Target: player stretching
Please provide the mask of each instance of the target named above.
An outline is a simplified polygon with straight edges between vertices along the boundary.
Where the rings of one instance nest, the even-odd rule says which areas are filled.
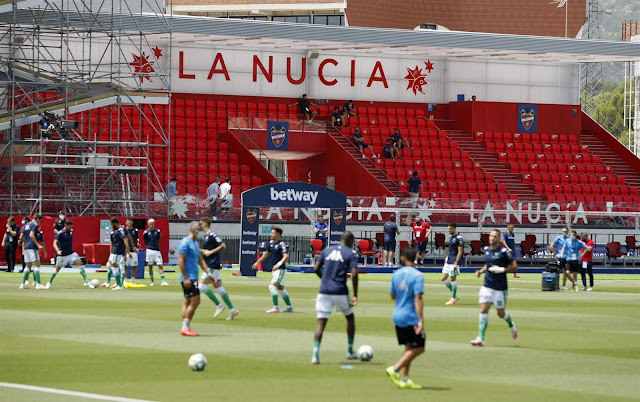
[[[155,282],[154,281],[153,268],[154,264],[158,266],[161,278],[161,286],[169,286],[165,279],[162,256],[161,254],[159,245],[161,236],[160,230],[155,228],[155,219],[148,219],[148,229],[143,234],[143,239],[147,247],[146,254],[146,262],[149,268],[149,274],[151,282],[149,286],[154,286]]]
[[[37,240],[38,233],[40,224],[42,220],[42,215],[38,214],[35,214],[32,221],[28,223],[24,226],[22,235],[24,244],[24,259],[26,263],[26,267],[23,271],[23,276],[20,289],[28,288],[28,279],[29,273],[33,265],[33,275],[36,289],[43,289],[40,279],[40,268],[39,251],[44,249],[43,244]]]
[[[78,265],[79,267],[80,273],[84,281],[84,287],[95,288],[89,282],[85,271],[85,267],[81,259],[77,253],[73,251],[72,247],[73,237],[72,221],[67,219],[63,223],[63,229],[56,234],[53,244],[57,258],[56,257],[55,271],[46,285],[44,289],[50,289],[52,282],[62,267],[66,267],[69,263]]]
[[[393,383],[402,389],[421,389],[422,386],[415,384],[409,377],[409,370],[413,360],[424,352],[425,336],[423,320],[424,275],[415,268],[416,250],[412,248],[403,248],[401,252],[401,262],[403,267],[395,271],[392,276],[390,291],[391,299],[396,301],[393,317],[399,345],[405,345],[405,351],[399,361],[385,370]]]
[[[121,271],[125,269],[125,255],[129,258],[131,254],[129,250],[130,249],[127,232],[120,224],[118,218],[114,217],[111,219],[112,229],[113,229],[110,236],[111,240],[111,250],[108,262],[107,263],[108,274],[107,281],[100,286],[106,287],[110,287],[110,281],[112,274],[115,278],[116,284],[111,290],[123,290],[123,285]]]
[[[442,270],[442,280],[446,286],[452,293],[452,298],[445,305],[455,305],[459,298],[457,295],[457,283],[456,279],[459,272],[459,263],[463,255],[464,240],[460,234],[456,232],[457,227],[455,223],[450,223],[448,226],[448,230],[450,235],[449,244],[449,252]]]
[[[314,336],[314,344],[311,364],[320,364],[319,357],[319,352],[322,336],[333,307],[344,314],[347,321],[348,351],[345,357],[350,360],[359,359],[358,355],[353,352],[353,348],[355,333],[355,321],[353,306],[357,306],[358,284],[358,256],[353,250],[354,237],[351,232],[347,231],[341,235],[341,245],[334,245],[324,249],[316,262],[314,271],[322,280],[316,300],[317,324]],[[347,276],[350,271],[352,276],[353,296],[350,300],[347,284]]]
[[[135,284],[136,272],[138,264],[138,251],[137,247],[139,240],[139,233],[138,229],[134,228],[132,218],[126,218],[126,231],[128,235],[129,246],[130,256],[128,256],[125,263],[126,267],[131,269],[131,277],[130,282]],[[123,274],[122,282],[124,283],[126,279],[126,271]]]
[[[179,278],[182,287],[185,300],[182,307],[182,316],[183,320],[182,324],[181,335],[186,336],[199,336],[199,334],[194,332],[190,329],[190,325],[196,310],[200,302],[200,296],[198,280],[199,264],[208,275],[211,281],[215,284],[216,280],[211,274],[201,254],[198,242],[200,238],[205,234],[201,232],[201,226],[199,222],[193,221],[190,224],[190,232],[188,236],[182,239],[177,249],[178,255],[178,263],[180,271]]]
[[[293,312],[294,310],[292,306],[287,292],[284,287],[284,280],[286,276],[286,264],[289,254],[289,247],[281,239],[283,231],[280,227],[273,226],[271,233],[271,240],[269,244],[269,248],[251,268],[257,269],[258,264],[265,260],[271,254],[273,266],[272,271],[272,279],[269,286],[269,290],[273,301],[273,308],[267,311],[267,313],[279,313],[278,300],[278,291],[287,305],[283,312]]]
[[[225,308],[225,304],[229,308],[230,314],[227,320],[233,320],[240,312],[234,307],[229,298],[228,294],[222,284],[221,275],[220,252],[226,248],[226,245],[218,235],[210,229],[211,219],[206,217],[200,219],[201,228],[204,233],[201,252],[208,267],[216,281],[211,281],[206,273],[203,273],[199,286],[200,291],[204,292],[216,305],[216,311],[214,314],[214,318],[220,315]],[[208,286],[209,283],[213,283],[215,289],[225,303],[221,304],[212,291]]]
[[[488,323],[488,313],[492,304],[496,307],[498,316],[503,319],[508,323],[513,340],[517,338],[518,332],[515,325],[511,319],[509,312],[505,311],[508,295],[507,272],[517,272],[517,264],[512,254],[507,248],[500,245],[501,233],[497,228],[490,232],[489,240],[490,246],[484,248],[485,264],[482,269],[476,271],[476,276],[479,277],[485,272],[484,284],[479,291],[479,302],[481,305],[481,310],[479,316],[479,331],[478,336],[470,342],[474,346],[485,346],[484,340],[485,334]]]
[[[414,232],[415,238],[416,260],[414,261],[415,265],[419,266],[423,265],[425,259],[426,253],[427,242],[432,231],[432,227],[426,222],[422,221],[422,218],[418,215],[417,215],[414,222],[409,223]],[[406,217],[405,223],[408,223],[410,220],[410,214]]]

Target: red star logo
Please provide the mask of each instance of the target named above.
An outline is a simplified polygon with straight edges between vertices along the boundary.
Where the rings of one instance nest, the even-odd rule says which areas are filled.
[[[134,61],[128,64],[134,67],[134,76],[137,75],[141,78],[141,84],[146,79],[152,83],[152,79],[148,76],[155,71],[152,66],[154,62],[148,60],[148,56],[143,52],[141,56],[136,56],[138,55],[133,54]]]
[[[426,69],[427,69],[429,73],[434,69],[433,65],[434,64],[430,62],[430,61],[429,59],[426,63],[425,61]]]
[[[408,74],[403,78],[408,80],[408,85],[407,90],[412,89],[416,96],[418,91],[424,95],[423,85],[427,85],[426,78],[426,74],[422,74],[422,69],[420,69],[417,65],[415,69],[411,69],[407,68]]]
[[[152,49],[156,58],[159,58],[163,56],[162,52],[162,48],[161,50],[156,44],[156,47]]]

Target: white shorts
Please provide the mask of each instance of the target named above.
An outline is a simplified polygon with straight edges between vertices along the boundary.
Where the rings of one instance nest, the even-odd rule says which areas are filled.
[[[221,280],[221,276],[220,269],[210,269],[211,273],[216,280]],[[201,276],[201,282],[202,282],[210,277],[205,273],[207,272],[203,272]]]
[[[151,250],[147,249],[146,252],[146,263],[149,265],[164,265],[163,262],[161,252],[156,250]]]
[[[131,257],[126,257],[126,260],[125,264],[128,268],[130,266],[133,267],[137,267],[138,265],[138,253],[136,252],[131,252]]]
[[[277,285],[284,286],[284,280],[286,276],[286,268],[280,268],[280,269],[273,271],[272,272],[272,278],[271,282],[275,283]]]
[[[109,259],[106,265],[112,267],[116,266],[121,269],[124,269],[125,267],[124,261],[125,259],[123,255],[110,254]]]
[[[337,295],[317,294],[316,303],[317,318],[328,319],[335,305],[336,312],[342,312],[346,316],[353,314],[353,309],[349,302],[349,295]]]
[[[442,272],[444,274],[446,274],[451,277],[458,276],[459,274],[459,270],[458,268],[454,268],[454,265],[452,264],[445,263],[443,267]]]
[[[508,290],[498,290],[492,289],[482,286],[479,292],[479,304],[483,304],[488,303],[495,305],[496,308],[505,310],[508,296]]]
[[[38,250],[28,249],[25,250],[24,258],[24,262],[27,263],[40,262],[39,258],[39,254]]]
[[[56,261],[56,266],[59,267],[65,267],[69,264],[72,264],[76,262],[74,261],[80,260],[80,256],[75,252],[71,254],[66,256],[57,256]]]

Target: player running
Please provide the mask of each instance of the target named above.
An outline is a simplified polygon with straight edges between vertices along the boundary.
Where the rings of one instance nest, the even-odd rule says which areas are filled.
[[[420,266],[424,264],[426,253],[427,242],[430,235],[432,231],[432,227],[428,223],[423,221],[419,214],[415,218],[415,222],[412,222],[409,224],[413,230],[415,237],[416,259],[414,262],[415,265]],[[409,214],[404,222],[410,222],[410,216]]]
[[[396,237],[400,232],[399,227],[396,223],[396,218],[395,214],[391,214],[388,221],[384,224],[383,230],[384,232],[385,248],[383,256],[383,260],[384,266],[393,266],[393,260],[394,254],[396,247]]]
[[[100,285],[104,287],[110,287],[110,280],[112,275],[115,277],[116,285],[111,290],[123,290],[123,285],[121,272],[125,269],[125,254],[129,259],[131,255],[129,242],[127,233],[125,229],[121,227],[118,218],[114,217],[111,219],[112,229],[113,229],[110,236],[111,240],[111,250],[107,266],[108,274],[106,282]]]
[[[457,227],[455,223],[450,223],[448,226],[448,230],[450,235],[449,244],[449,252],[442,270],[442,280],[447,288],[452,292],[452,298],[444,304],[448,305],[455,305],[459,297],[457,294],[457,283],[456,279],[459,272],[459,264],[463,255],[464,241],[461,235],[457,231]]]
[[[550,245],[550,249],[555,255],[560,269],[563,273],[562,290],[567,290],[566,286],[567,276],[565,271],[566,267],[566,260],[565,256],[561,252],[564,243],[568,237],[569,231],[567,227],[562,227],[562,234],[556,237]]]
[[[130,255],[126,259],[125,266],[131,270],[131,277],[130,282],[135,283],[136,274],[138,263],[138,250],[137,246],[139,241],[139,233],[138,229],[133,226],[133,218],[126,218],[126,227],[125,229],[128,235],[129,247]],[[124,283],[126,279],[126,271],[123,274],[122,282]]]
[[[53,244],[57,258],[56,257],[55,271],[52,275],[49,281],[45,286],[45,289],[50,289],[52,282],[62,267],[65,267],[69,264],[75,264],[79,266],[80,273],[84,281],[84,287],[94,288],[94,286],[89,283],[82,260],[77,253],[73,251],[72,247],[73,239],[73,224],[71,220],[66,219],[63,223],[63,228],[56,235]]]
[[[199,334],[194,332],[190,329],[190,325],[196,310],[200,302],[200,296],[198,280],[199,266],[206,272],[210,280],[215,284],[216,280],[211,274],[202,256],[199,246],[199,239],[203,238],[204,234],[201,230],[201,224],[193,220],[190,224],[190,232],[188,236],[182,239],[177,249],[178,255],[178,263],[180,271],[179,278],[182,287],[185,300],[182,307],[182,324],[181,335],[186,336],[199,336]]]
[[[581,255],[582,250],[586,250],[587,248],[586,244],[578,237],[576,231],[572,230],[569,238],[565,240],[561,253],[565,258],[566,262],[565,265],[565,274],[572,280],[573,286],[572,290],[577,293],[579,289],[578,284],[577,275],[580,270],[580,264],[579,260]]]
[[[392,276],[390,291],[391,299],[395,300],[396,304],[393,314],[393,318],[399,345],[405,345],[405,351],[399,361],[387,368],[386,372],[394,384],[402,389],[422,389],[421,385],[415,384],[409,377],[409,371],[412,361],[424,352],[425,340],[423,312],[424,275],[415,268],[416,250],[412,248],[403,248],[401,252],[401,262],[403,267],[395,271]]]
[[[143,240],[147,247],[146,254],[146,262],[149,268],[149,274],[151,282],[150,286],[155,286],[153,271],[154,264],[158,266],[161,278],[161,286],[169,286],[165,279],[162,256],[161,254],[159,245],[161,236],[160,230],[155,228],[155,219],[148,219],[148,229],[143,234]]]
[[[474,346],[485,346],[484,340],[485,334],[488,323],[488,313],[492,304],[496,306],[498,316],[507,322],[513,339],[517,339],[518,333],[515,325],[511,319],[509,312],[505,311],[508,295],[507,272],[516,272],[518,267],[516,262],[511,253],[507,248],[500,245],[501,234],[498,229],[493,229],[490,233],[489,240],[490,246],[484,248],[485,260],[485,264],[482,269],[476,271],[476,276],[479,277],[485,272],[484,284],[479,291],[479,301],[481,308],[479,319],[479,331],[478,336],[470,342]]]
[[[234,307],[229,298],[228,294],[222,284],[221,275],[220,252],[226,248],[226,245],[218,235],[210,229],[211,219],[207,217],[200,218],[201,230],[205,233],[200,250],[209,269],[212,275],[216,280],[212,282],[204,271],[199,286],[199,290],[203,292],[213,301],[216,306],[216,310],[214,314],[214,318],[220,315],[225,308],[225,305],[229,308],[230,313],[227,320],[233,320],[240,312]],[[221,304],[212,291],[208,286],[209,283],[213,283],[215,289],[225,303]]]
[[[281,239],[283,231],[280,227],[273,226],[271,233],[271,240],[269,244],[269,248],[251,268],[257,269],[258,264],[264,261],[270,255],[273,263],[272,274],[272,279],[269,286],[269,290],[273,301],[273,308],[267,311],[267,313],[279,313],[280,311],[278,304],[278,291],[288,307],[281,312],[292,312],[294,311],[288,294],[284,287],[284,280],[286,276],[286,264],[289,254],[289,247]]]
[[[355,331],[355,319],[353,307],[357,305],[358,285],[358,255],[353,251],[354,237],[351,232],[347,231],[341,235],[341,245],[334,245],[324,249],[315,264],[314,271],[322,280],[316,300],[317,326],[314,335],[314,344],[311,364],[320,364],[319,357],[319,352],[324,330],[334,306],[339,311],[343,313],[347,321],[348,350],[346,356],[347,360],[354,360],[360,358],[353,350]],[[347,274],[351,272],[353,289],[353,297],[349,298],[349,293],[347,285]]]
[[[40,277],[40,266],[39,251],[44,249],[43,242],[38,241],[39,227],[42,220],[42,214],[35,214],[32,221],[28,222],[23,228],[22,237],[24,252],[24,259],[26,266],[23,272],[22,280],[19,288],[22,289],[28,288],[28,279],[29,273],[33,265],[33,275],[36,289],[40,290],[44,288],[41,284]]]

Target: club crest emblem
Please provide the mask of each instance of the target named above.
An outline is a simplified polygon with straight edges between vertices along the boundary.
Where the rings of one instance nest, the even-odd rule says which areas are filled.
[[[255,209],[248,209],[246,212],[246,219],[248,222],[248,223],[252,224],[256,221],[257,215],[257,210]]]
[[[276,148],[280,148],[282,146],[286,139],[287,132],[286,128],[282,125],[278,124],[274,124],[270,130],[270,137],[271,141]]]
[[[535,109],[526,107],[521,109],[520,114],[520,120],[523,128],[528,131],[534,125],[536,117]]]
[[[145,79],[152,83],[151,74],[155,72],[154,65],[155,61],[150,60],[151,55],[147,55],[144,51],[139,55],[133,54],[134,61],[128,64],[134,68],[133,75],[140,78],[141,83],[143,83]],[[156,60],[163,56],[162,49],[157,46],[152,50]]]
[[[428,84],[426,80],[427,74],[430,74],[434,68],[433,66],[434,64],[429,60],[424,63],[426,71],[423,74],[423,70],[417,66],[413,69],[407,68],[408,73],[404,78],[408,83],[406,90],[412,90],[415,96],[419,92],[425,94],[423,87]]]
[[[334,211],[333,214],[333,219],[336,225],[340,225],[343,220],[343,218],[344,216],[342,211]]]

